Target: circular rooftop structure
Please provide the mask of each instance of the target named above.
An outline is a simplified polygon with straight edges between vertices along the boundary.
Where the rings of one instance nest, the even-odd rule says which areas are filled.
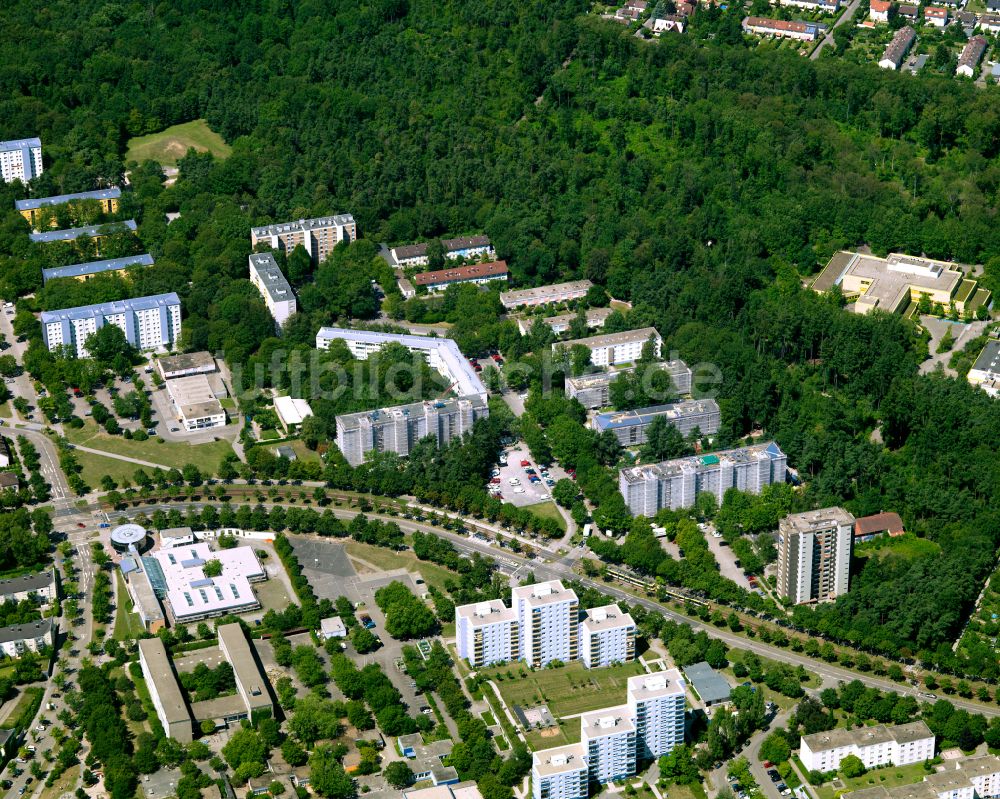
[[[141,550],[146,539],[147,534],[145,528],[140,525],[130,523],[121,525],[113,529],[111,533],[111,543],[114,550],[120,553],[128,552],[130,546],[135,546],[136,550]]]

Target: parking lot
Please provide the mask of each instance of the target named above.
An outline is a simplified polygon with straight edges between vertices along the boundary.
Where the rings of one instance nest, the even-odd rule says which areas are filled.
[[[532,483],[521,462],[527,462],[541,479],[541,468],[531,458],[526,445],[521,441],[513,446],[506,448],[507,466],[497,466],[498,476],[492,479],[500,479],[500,484],[492,483],[489,489],[497,489],[501,492],[503,500],[520,507],[536,504],[551,499],[551,487],[547,486],[542,478],[540,482]],[[550,476],[555,482],[555,474]]]

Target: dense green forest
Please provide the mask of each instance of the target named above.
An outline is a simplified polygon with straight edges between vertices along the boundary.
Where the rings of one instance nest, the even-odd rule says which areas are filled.
[[[813,296],[801,284],[835,249],[859,244],[986,264],[985,282],[996,291],[1000,240],[995,208],[1000,179],[998,90],[928,76],[917,79],[835,59],[803,60],[787,52],[754,52],[738,34],[739,9],[699,13],[688,35],[647,43],[590,16],[585,0],[444,0],[246,0],[180,0],[174,3],[12,0],[5,9],[0,116],[3,138],[41,135],[48,169],[31,189],[38,196],[121,182],[127,139],[203,116],[234,147],[230,158],[188,155],[175,185],[165,189],[157,166],[134,164],[120,216],[139,220],[139,237],[157,265],[101,287],[109,293],[179,291],[184,301],[186,346],[224,350],[231,364],[277,348],[263,305],[246,279],[250,224],[349,211],[370,243],[486,231],[521,285],[586,276],[618,298],[635,302],[629,325],[655,325],[680,357],[721,368],[722,443],[759,428],[776,438],[807,482],[806,504],[845,503],[854,513],[899,510],[909,530],[942,545],[936,557],[874,556],[860,559],[852,595],[822,609],[797,611],[800,625],[883,652],[909,651],[931,662],[998,675],[992,651],[957,665],[949,647],[993,562],[1000,530],[991,499],[999,484],[997,413],[990,399],[944,377],[916,375],[926,347],[900,318],[849,316],[832,299]],[[308,346],[318,324],[373,317],[371,244],[354,258],[291,276],[303,301],[291,341]],[[38,289],[51,254],[27,242],[27,225],[11,208],[22,187],[0,186],[0,294],[12,298]],[[483,324],[479,312],[466,323],[478,347],[498,343],[511,329]],[[39,298],[46,305],[74,289],[56,284]]]

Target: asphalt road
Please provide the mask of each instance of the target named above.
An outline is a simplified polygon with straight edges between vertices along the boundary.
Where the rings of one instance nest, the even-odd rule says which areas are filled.
[[[860,0],[852,0],[852,1],[823,37],[810,55],[810,60],[815,60],[819,58],[822,51],[828,45],[833,43],[833,34],[834,30],[853,18],[853,16],[860,4]]]

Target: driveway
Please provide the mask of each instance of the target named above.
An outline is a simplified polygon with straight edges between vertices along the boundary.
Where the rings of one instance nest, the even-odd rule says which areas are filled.
[[[717,538],[712,535],[712,529],[705,531],[705,538],[719,566],[722,575],[736,583],[741,587],[747,590],[752,590],[750,584],[743,571],[737,564],[737,559],[731,548],[723,538]]]
[[[931,337],[928,346],[930,355],[928,359],[921,363],[919,368],[920,374],[926,374],[934,371],[940,362],[946,375],[954,377],[956,373],[947,366],[952,353],[961,349],[964,343],[981,335],[987,326],[987,321],[976,321],[969,323],[953,322],[930,316],[921,316],[921,323],[928,331]],[[938,354],[936,350],[938,344],[949,328],[954,339],[952,347],[944,353]]]

